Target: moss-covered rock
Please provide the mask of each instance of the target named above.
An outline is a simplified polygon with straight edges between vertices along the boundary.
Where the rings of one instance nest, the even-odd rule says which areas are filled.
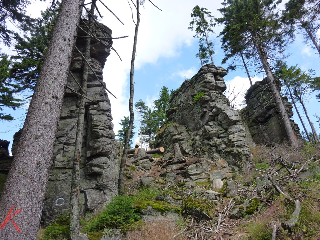
[[[195,219],[200,220],[209,220],[213,218],[215,214],[215,204],[211,201],[208,200],[204,198],[199,198],[189,197],[185,199],[184,198],[182,212],[185,215],[190,215],[194,217]]]

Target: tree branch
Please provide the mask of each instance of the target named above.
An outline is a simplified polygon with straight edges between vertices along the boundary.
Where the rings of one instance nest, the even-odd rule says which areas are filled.
[[[95,72],[92,68],[88,61],[87,60],[83,55],[79,49],[75,46],[75,49],[79,52],[81,56],[89,67],[91,71],[92,71],[96,78],[102,85],[105,89],[107,91],[114,97],[117,99],[115,95],[110,92],[103,83],[98,77]]]
[[[151,0],[149,0],[150,3],[159,10],[162,11],[159,7],[154,4]]]
[[[123,24],[124,26],[124,24],[112,11],[100,0],[99,0],[102,4],[103,6],[107,8],[107,10],[111,12],[117,19],[117,20]]]

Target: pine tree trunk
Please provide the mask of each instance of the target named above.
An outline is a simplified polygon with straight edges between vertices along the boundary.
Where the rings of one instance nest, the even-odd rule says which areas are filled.
[[[307,108],[306,110],[305,105],[301,97],[296,94],[296,96],[298,99],[303,108],[304,111],[310,126],[311,127],[314,139],[314,140],[316,143],[319,142],[318,136],[314,127],[308,115]],[[307,131],[306,133],[308,135],[309,135]]]
[[[310,143],[311,141],[311,140],[307,130],[301,116],[299,111],[294,100],[294,98],[290,88],[287,85],[287,89],[288,89],[291,100],[294,106],[299,118],[305,132],[309,141]]]
[[[135,27],[135,31],[133,47],[131,63],[130,78],[130,92],[129,107],[130,115],[128,131],[125,140],[125,144],[122,157],[121,160],[119,172],[118,187],[119,196],[124,194],[124,171],[126,162],[127,154],[128,147],[131,133],[133,128],[134,114],[133,106],[134,88],[134,66],[136,51],[138,32],[140,22],[139,1],[140,0],[137,0],[136,4],[137,18],[137,22]]]
[[[79,96],[78,105],[79,108],[78,113],[77,126],[74,159],[73,166],[73,171],[71,189],[71,197],[70,201],[71,205],[70,224],[70,234],[72,240],[76,239],[80,232],[80,208],[79,204],[80,188],[80,168],[82,156],[83,133],[84,129],[85,109],[86,99],[82,96],[86,96],[87,92],[87,83],[88,79],[89,67],[83,59],[83,64],[82,87],[81,85],[83,95]],[[88,62],[90,58],[90,51],[91,37],[87,36],[85,39],[85,43],[84,56]],[[92,17],[94,14],[96,0],[92,0],[91,9],[88,18],[88,24],[89,28],[93,27],[92,26]],[[87,29],[89,31],[92,29]]]
[[[24,125],[18,148],[1,197],[0,204],[0,239],[11,240],[31,240],[36,239],[39,228],[48,176],[48,170],[52,164],[53,148],[57,126],[60,115],[62,102],[64,91],[67,81],[69,65],[71,61],[72,51],[75,41],[76,30],[80,18],[83,0],[64,0],[62,3],[60,13],[54,28],[52,39],[45,58],[37,83]]]
[[[300,18],[299,21],[301,25],[305,30],[307,34],[310,38],[317,50],[320,55],[320,47],[317,42],[315,38],[312,34],[308,28],[309,27],[304,26],[304,24],[302,20]]]
[[[264,50],[261,45],[259,37],[253,31],[252,33],[252,37],[255,47],[257,50],[261,61],[267,76],[268,81],[274,96],[278,110],[279,110],[280,114],[290,145],[294,147],[298,147],[299,143],[297,137],[296,137],[292,128],[291,123],[282,100],[279,90],[277,88],[274,77],[270,68],[269,64],[267,60],[267,56]]]
[[[240,51],[240,55],[242,59],[246,72],[250,82],[250,86],[252,86],[252,81],[250,76],[249,71],[246,64],[243,56],[242,51]]]
[[[211,50],[210,47],[209,42],[206,31],[204,30],[206,41],[208,46],[209,52],[210,54]],[[212,64],[214,64],[213,58],[211,53],[210,55],[210,59],[211,57]]]

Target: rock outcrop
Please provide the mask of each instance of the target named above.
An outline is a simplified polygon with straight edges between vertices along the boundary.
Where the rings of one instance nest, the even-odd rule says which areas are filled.
[[[8,173],[10,169],[13,158],[14,157],[10,156],[9,155],[8,147],[10,143],[9,141],[0,139],[0,174],[8,174]]]
[[[267,144],[282,143],[288,140],[285,129],[281,120],[280,114],[276,106],[276,103],[271,89],[268,84],[266,77],[263,81],[256,82],[254,85],[250,87],[245,96],[247,107],[241,111],[241,115],[243,120],[247,125],[251,135],[254,142],[258,144]],[[292,105],[285,96],[282,99],[285,105],[289,118],[293,117]],[[291,119],[291,123],[297,137],[301,138],[298,125]]]
[[[91,45],[91,59],[88,60],[94,72],[89,70],[87,97],[85,116],[85,125],[83,140],[81,166],[81,188],[80,197],[82,213],[98,209],[110,200],[117,192],[118,164],[118,153],[113,128],[110,102],[105,89],[105,85],[102,80],[102,70],[107,57],[110,53],[111,42],[111,30],[102,24],[98,24],[91,30],[96,36],[100,37],[101,41],[92,40]],[[59,215],[69,212],[70,206],[70,199],[72,172],[74,157],[78,110],[78,95],[74,92],[81,92],[77,83],[81,83],[83,66],[84,62],[81,56],[78,52],[74,51],[73,58],[70,68],[71,73],[68,79],[67,87],[64,97],[62,109],[55,142],[53,164],[48,181],[42,217],[42,222],[45,226]],[[84,33],[79,31],[76,45],[81,52],[84,48]]]
[[[232,172],[239,170],[244,170],[249,167],[251,154],[248,146],[246,142],[246,132],[239,115],[237,111],[232,109],[227,98],[222,94],[226,88],[223,78],[226,74],[226,70],[220,67],[217,67],[212,64],[207,64],[201,68],[197,74],[189,80],[186,80],[179,89],[172,93],[170,104],[170,109],[167,113],[168,120],[168,124],[162,128],[156,137],[155,146],[162,146],[166,149],[166,153],[164,157],[167,161],[166,166],[168,178],[173,179],[177,178],[177,175],[183,176],[184,181],[199,182],[211,181],[216,180],[217,184],[221,183],[221,180],[231,176]],[[173,172],[174,169],[179,171]]]

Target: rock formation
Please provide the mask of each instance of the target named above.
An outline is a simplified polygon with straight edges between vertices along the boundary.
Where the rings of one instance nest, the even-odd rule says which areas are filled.
[[[167,113],[168,120],[168,124],[162,128],[156,137],[156,146],[161,146],[166,149],[166,153],[164,157],[168,160],[166,165],[168,170],[168,176],[174,174],[169,170],[176,169],[185,170],[177,175],[184,175],[186,182],[188,178],[193,181],[206,181],[218,179],[223,179],[231,174],[230,170],[243,170],[243,167],[248,168],[250,160],[250,151],[246,141],[246,134],[245,129],[241,122],[238,112],[232,109],[227,98],[222,94],[226,88],[223,78],[226,74],[226,70],[220,67],[217,67],[212,64],[207,64],[201,68],[197,74],[189,80],[186,80],[179,89],[173,92],[170,102],[170,109]],[[175,175],[170,178],[176,178]]]
[[[281,120],[279,111],[277,110],[276,103],[274,99],[273,94],[269,86],[266,78],[262,81],[257,82],[252,86],[250,87],[245,96],[247,107],[241,111],[241,115],[243,120],[247,125],[252,137],[253,141],[258,144],[267,144],[280,143],[284,142],[288,140],[286,134],[285,129],[283,125]],[[282,99],[285,105],[289,118],[293,117],[292,105],[285,96]],[[294,129],[297,137],[301,138],[299,131],[298,125],[292,120],[291,121],[292,126]]]
[[[13,158],[14,157],[10,156],[9,155],[8,147],[10,143],[9,141],[0,139],[0,174],[8,174],[8,173],[10,169]]]
[[[110,53],[111,42],[111,30],[102,24],[98,24],[92,30],[96,36],[100,37],[101,41],[92,40],[91,45],[91,57],[88,61],[95,73],[89,70],[86,110],[85,117],[85,125],[83,141],[81,165],[81,190],[80,199],[83,213],[87,211],[93,211],[99,208],[109,201],[117,192],[118,164],[118,155],[113,128],[110,102],[105,89],[105,85],[102,80],[102,70],[107,57]],[[76,92],[81,92],[77,83],[81,83],[83,63],[82,57],[78,52],[74,51],[73,58],[70,68],[71,73],[69,76],[61,113],[54,150],[53,164],[48,181],[42,217],[42,222],[45,226],[52,221],[56,217],[69,211],[70,207],[70,197],[72,173],[72,169],[74,158],[76,130],[77,126],[78,109],[77,105],[78,99]],[[84,33],[79,31],[76,45],[81,52],[84,48]],[[95,75],[100,79],[98,81]]]

